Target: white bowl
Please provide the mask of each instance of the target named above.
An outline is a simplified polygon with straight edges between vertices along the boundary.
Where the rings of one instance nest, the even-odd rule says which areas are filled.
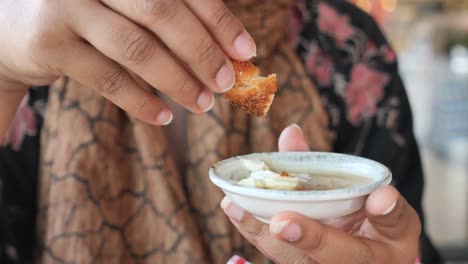
[[[212,182],[224,191],[227,196],[237,205],[256,216],[261,221],[268,223],[273,216],[281,212],[296,212],[307,217],[321,221],[325,221],[345,216],[362,208],[368,195],[374,190],[391,182],[392,175],[389,169],[380,163],[367,159],[355,156],[333,153],[309,152],[298,152],[280,153],[265,153],[253,154],[227,159],[216,164],[209,170],[209,176]],[[370,183],[349,188],[320,191],[292,191],[270,190],[241,186],[236,183],[250,174],[240,158],[262,160],[273,170],[278,172],[285,171],[292,173],[302,173],[315,174],[348,174],[370,178]]]

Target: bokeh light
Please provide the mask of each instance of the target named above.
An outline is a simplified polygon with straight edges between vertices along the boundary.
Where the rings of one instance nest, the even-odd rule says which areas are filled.
[[[381,0],[381,3],[380,3],[383,10],[387,12],[392,12],[396,10],[398,4],[398,0]]]

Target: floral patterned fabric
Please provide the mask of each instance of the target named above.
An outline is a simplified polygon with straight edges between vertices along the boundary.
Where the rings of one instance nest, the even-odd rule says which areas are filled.
[[[423,185],[422,170],[418,151],[412,130],[412,118],[408,100],[398,72],[396,56],[373,20],[363,12],[347,2],[338,0],[326,1],[298,1],[290,17],[289,38],[310,77],[314,81],[330,120],[329,125],[333,135],[333,151],[353,154],[370,158],[383,163],[391,168],[395,177],[393,183],[422,217],[421,201]],[[33,253],[35,233],[36,199],[39,148],[39,138],[42,126],[42,116],[47,100],[47,89],[42,87],[32,88],[20,108],[9,132],[0,142],[0,243],[0,263],[33,263]],[[423,263],[441,263],[440,259],[427,237],[423,233],[421,247]]]

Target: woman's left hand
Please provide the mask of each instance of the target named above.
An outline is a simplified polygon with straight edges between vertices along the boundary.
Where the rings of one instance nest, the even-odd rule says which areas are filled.
[[[244,211],[233,203],[226,197],[220,204],[231,221],[242,234],[247,239],[264,254],[276,263],[283,264],[331,263],[335,264],[344,263],[362,264],[373,263],[385,264],[389,263],[415,263],[417,257],[421,225],[417,214],[395,188],[388,186],[377,190],[370,195],[363,210],[346,217],[324,224],[292,212],[284,212],[272,218],[270,225],[263,224],[252,215]],[[279,151],[308,151],[301,129],[297,126],[291,126],[284,130],[279,140]]]

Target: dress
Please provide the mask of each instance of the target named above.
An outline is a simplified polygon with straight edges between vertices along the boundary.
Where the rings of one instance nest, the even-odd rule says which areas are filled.
[[[288,7],[288,41],[313,84],[312,91],[295,88],[305,86],[301,70],[287,71],[282,76],[291,87],[280,88],[280,102],[286,103],[291,111],[284,117],[272,107],[274,120],[283,119],[276,123],[267,119],[252,119],[222,104],[204,117],[189,117],[186,126],[195,128],[187,132],[187,140],[193,151],[189,151],[190,163],[186,172],[178,174],[164,147],[153,162],[148,162],[141,171],[156,170],[164,177],[177,177],[177,183],[168,181],[166,189],[187,181],[185,186],[176,186],[168,196],[172,199],[167,209],[150,199],[163,194],[145,193],[144,184],[158,184],[143,179],[140,186],[133,181],[130,188],[102,182],[96,182],[63,168],[64,174],[57,173],[61,168],[50,169],[52,161],[46,157],[55,147],[41,148],[42,144],[53,146],[54,137],[60,138],[56,124],[66,111],[84,112],[88,113],[80,127],[84,124],[112,125],[125,117],[117,110],[106,112],[108,104],[89,93],[90,98],[104,109],[91,110],[84,99],[87,92],[74,92],[81,89],[63,81],[50,88],[33,87],[21,107],[11,129],[0,150],[0,260],[4,263],[33,263],[33,249],[38,250],[42,263],[65,263],[69,260],[79,263],[94,259],[97,263],[115,263],[111,260],[120,259],[121,263],[158,263],[171,260],[171,254],[180,255],[186,242],[187,250],[202,253],[185,256],[194,263],[215,263],[227,261],[232,254],[242,255],[256,263],[269,262],[245,242],[224,219],[219,207],[205,208],[207,197],[214,197],[208,204],[219,204],[219,194],[212,187],[202,191],[191,187],[197,178],[204,174],[202,168],[224,157],[256,151],[273,151],[277,136],[283,127],[294,121],[305,127],[314,121],[327,124],[327,146],[314,136],[323,129],[314,125],[308,130],[312,149],[354,154],[376,160],[388,166],[394,174],[394,184],[422,218],[421,202],[423,186],[423,174],[417,146],[412,129],[412,120],[410,106],[398,72],[396,56],[373,20],[355,6],[340,0],[318,1],[297,1],[288,6],[287,1],[270,1],[271,5]],[[51,193],[48,185],[67,183],[74,180],[80,193],[86,193],[82,203],[74,203],[74,198],[60,197],[64,205],[71,200],[66,212],[62,210],[64,232],[53,238],[53,243],[62,243],[89,249],[89,259],[67,259],[68,255],[60,255],[44,238],[49,231],[42,228],[47,210],[55,205],[36,201],[38,197]],[[152,217],[140,215],[146,210],[158,216],[157,221],[175,231],[168,236],[169,243],[141,249],[126,241],[126,232],[137,233],[138,227]],[[73,226],[87,225],[82,223],[73,223],[73,214],[85,207],[94,207],[100,209],[95,214],[105,219],[94,226],[87,226],[87,233],[80,230],[67,230],[67,221]],[[141,127],[120,127],[119,132],[131,139],[113,144],[120,146],[123,154],[136,160],[141,157],[136,149],[150,142],[139,142],[131,136],[142,132]],[[106,249],[107,241],[92,238],[107,232],[122,232],[122,242],[113,245],[115,251],[123,252],[121,256],[111,256],[112,249]],[[427,237],[422,235],[422,255],[423,263],[442,263]],[[315,97],[315,92],[323,105],[326,121],[320,114],[308,118],[306,114],[320,107],[316,102],[296,106],[296,97]],[[129,214],[112,215],[118,205],[136,204],[141,197],[141,205],[132,205]],[[180,225],[172,217],[180,213],[194,220],[188,225]],[[216,135],[206,133],[194,123],[221,124],[218,132],[216,125],[205,127]],[[233,9],[260,8],[246,0],[240,5],[233,4]],[[270,51],[288,56],[288,48],[272,46]],[[54,107],[47,109],[49,124],[43,125],[45,109],[48,104]],[[221,148],[209,149],[210,141],[216,141]],[[100,135],[91,133],[89,145]],[[268,3],[260,10],[269,15]],[[281,56],[277,56],[275,65],[281,65]],[[108,197],[97,197],[103,193],[115,194]],[[156,229],[149,232],[153,237],[159,234]],[[187,236],[186,231],[196,230],[193,235]],[[283,13],[272,13],[280,20]],[[154,137],[160,137],[160,132],[154,130]],[[209,157],[206,161],[197,157],[205,155]],[[189,241],[199,237],[201,243]],[[86,142],[76,148],[87,148]],[[137,174],[135,167],[127,169]],[[39,218],[39,224],[35,225],[34,218]],[[118,134],[109,137],[119,140]],[[37,232],[39,239],[32,239]],[[110,131],[105,128],[96,131]],[[74,101],[74,96],[81,98]]]

